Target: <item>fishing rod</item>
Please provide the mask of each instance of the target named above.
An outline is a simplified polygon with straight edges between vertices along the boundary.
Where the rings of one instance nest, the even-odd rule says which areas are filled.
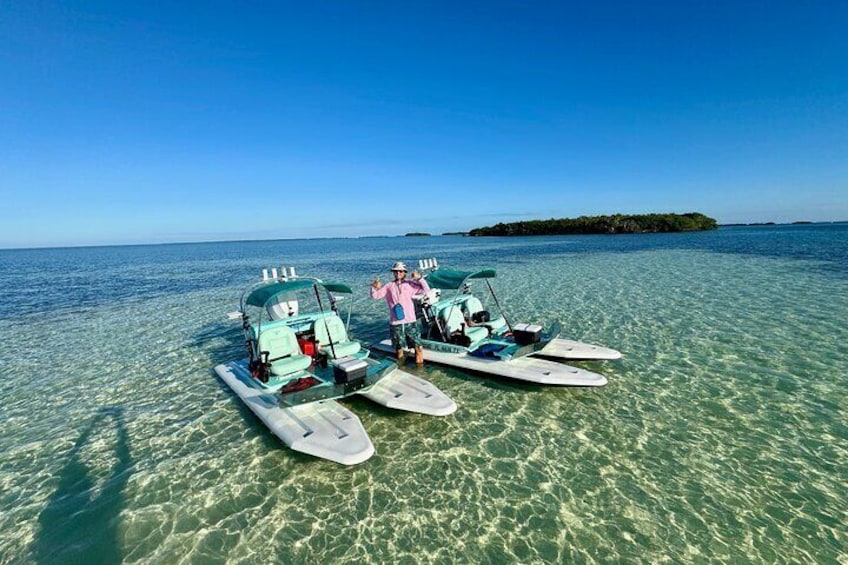
[[[323,307],[317,282],[313,282],[313,287],[317,300],[319,308],[322,314],[322,318],[327,334],[329,343],[332,353],[334,359],[338,358],[337,357],[332,337],[329,328]]]
[[[488,279],[484,279],[489,290],[504,320],[508,327],[510,332],[513,332],[513,328],[509,321]]]

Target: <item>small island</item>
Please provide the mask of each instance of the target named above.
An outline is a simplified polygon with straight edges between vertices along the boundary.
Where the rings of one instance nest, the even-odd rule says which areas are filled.
[[[615,234],[660,233],[712,230],[717,229],[718,225],[715,219],[694,212],[683,214],[650,214],[632,215],[582,216],[575,219],[568,218],[501,223],[491,226],[473,229],[469,232],[469,236],[518,236],[541,235]]]
[[[469,236],[468,232],[458,231],[456,232],[444,232],[440,235],[445,236]]]
[[[431,236],[431,234],[426,232],[411,232],[405,234],[405,237],[426,237]]]

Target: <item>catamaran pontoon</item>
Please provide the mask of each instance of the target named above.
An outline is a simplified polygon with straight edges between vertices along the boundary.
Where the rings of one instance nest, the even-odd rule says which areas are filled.
[[[558,323],[546,331],[541,325],[527,324],[510,324],[489,281],[497,275],[495,270],[462,271],[450,269],[439,269],[435,258],[418,262],[431,289],[429,294],[416,297],[417,313],[421,321],[425,360],[475,371],[542,384],[574,386],[604,386],[608,380],[602,375],[546,359],[618,359],[621,355],[617,351],[597,346],[557,338],[560,330]],[[471,280],[483,280],[499,312],[498,317],[492,318],[479,299],[471,293]],[[384,340],[375,347],[382,351],[391,352],[390,340]],[[444,291],[453,291],[452,296],[442,297]]]
[[[347,313],[347,324],[341,319],[337,304],[342,297],[353,292],[347,285],[296,276],[293,268],[278,277],[275,269],[264,273],[263,280],[249,286],[241,296],[239,311],[231,314],[231,319],[241,319],[249,358],[216,366],[215,372],[269,428],[279,438],[292,449],[348,465],[364,462],[374,453],[374,448],[358,417],[335,400],[356,393],[386,407],[438,416],[449,415],[457,409],[454,401],[429,382],[399,369],[393,361],[372,359],[360,343],[349,338],[350,306]],[[302,305],[314,303],[317,307],[303,313]]]

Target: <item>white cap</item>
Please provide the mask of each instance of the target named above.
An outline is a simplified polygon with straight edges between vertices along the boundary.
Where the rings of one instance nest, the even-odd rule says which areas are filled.
[[[401,271],[408,272],[407,266],[403,262],[399,261],[395,263],[394,264],[390,270],[393,271]]]

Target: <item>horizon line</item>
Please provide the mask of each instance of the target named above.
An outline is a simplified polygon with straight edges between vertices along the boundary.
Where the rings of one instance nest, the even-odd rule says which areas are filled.
[[[422,237],[572,237],[606,235],[610,234],[571,234],[540,236],[529,235],[525,236],[468,236],[469,231],[457,231],[438,234],[432,234],[424,232],[407,232],[407,234],[396,234],[345,236],[284,237],[233,239],[212,239],[208,240],[120,243],[100,243],[65,245],[48,244],[39,246],[0,247],[0,251],[17,251],[63,249],[126,247],[180,245],[194,245],[236,243],[247,243],[285,241],[306,241],[344,239],[379,239],[411,237],[415,239]],[[848,219],[827,221],[805,221],[779,222],[765,221],[744,223],[740,222],[720,223],[717,227],[752,227],[833,224],[848,223]],[[647,235],[645,234],[611,234],[614,235]]]

